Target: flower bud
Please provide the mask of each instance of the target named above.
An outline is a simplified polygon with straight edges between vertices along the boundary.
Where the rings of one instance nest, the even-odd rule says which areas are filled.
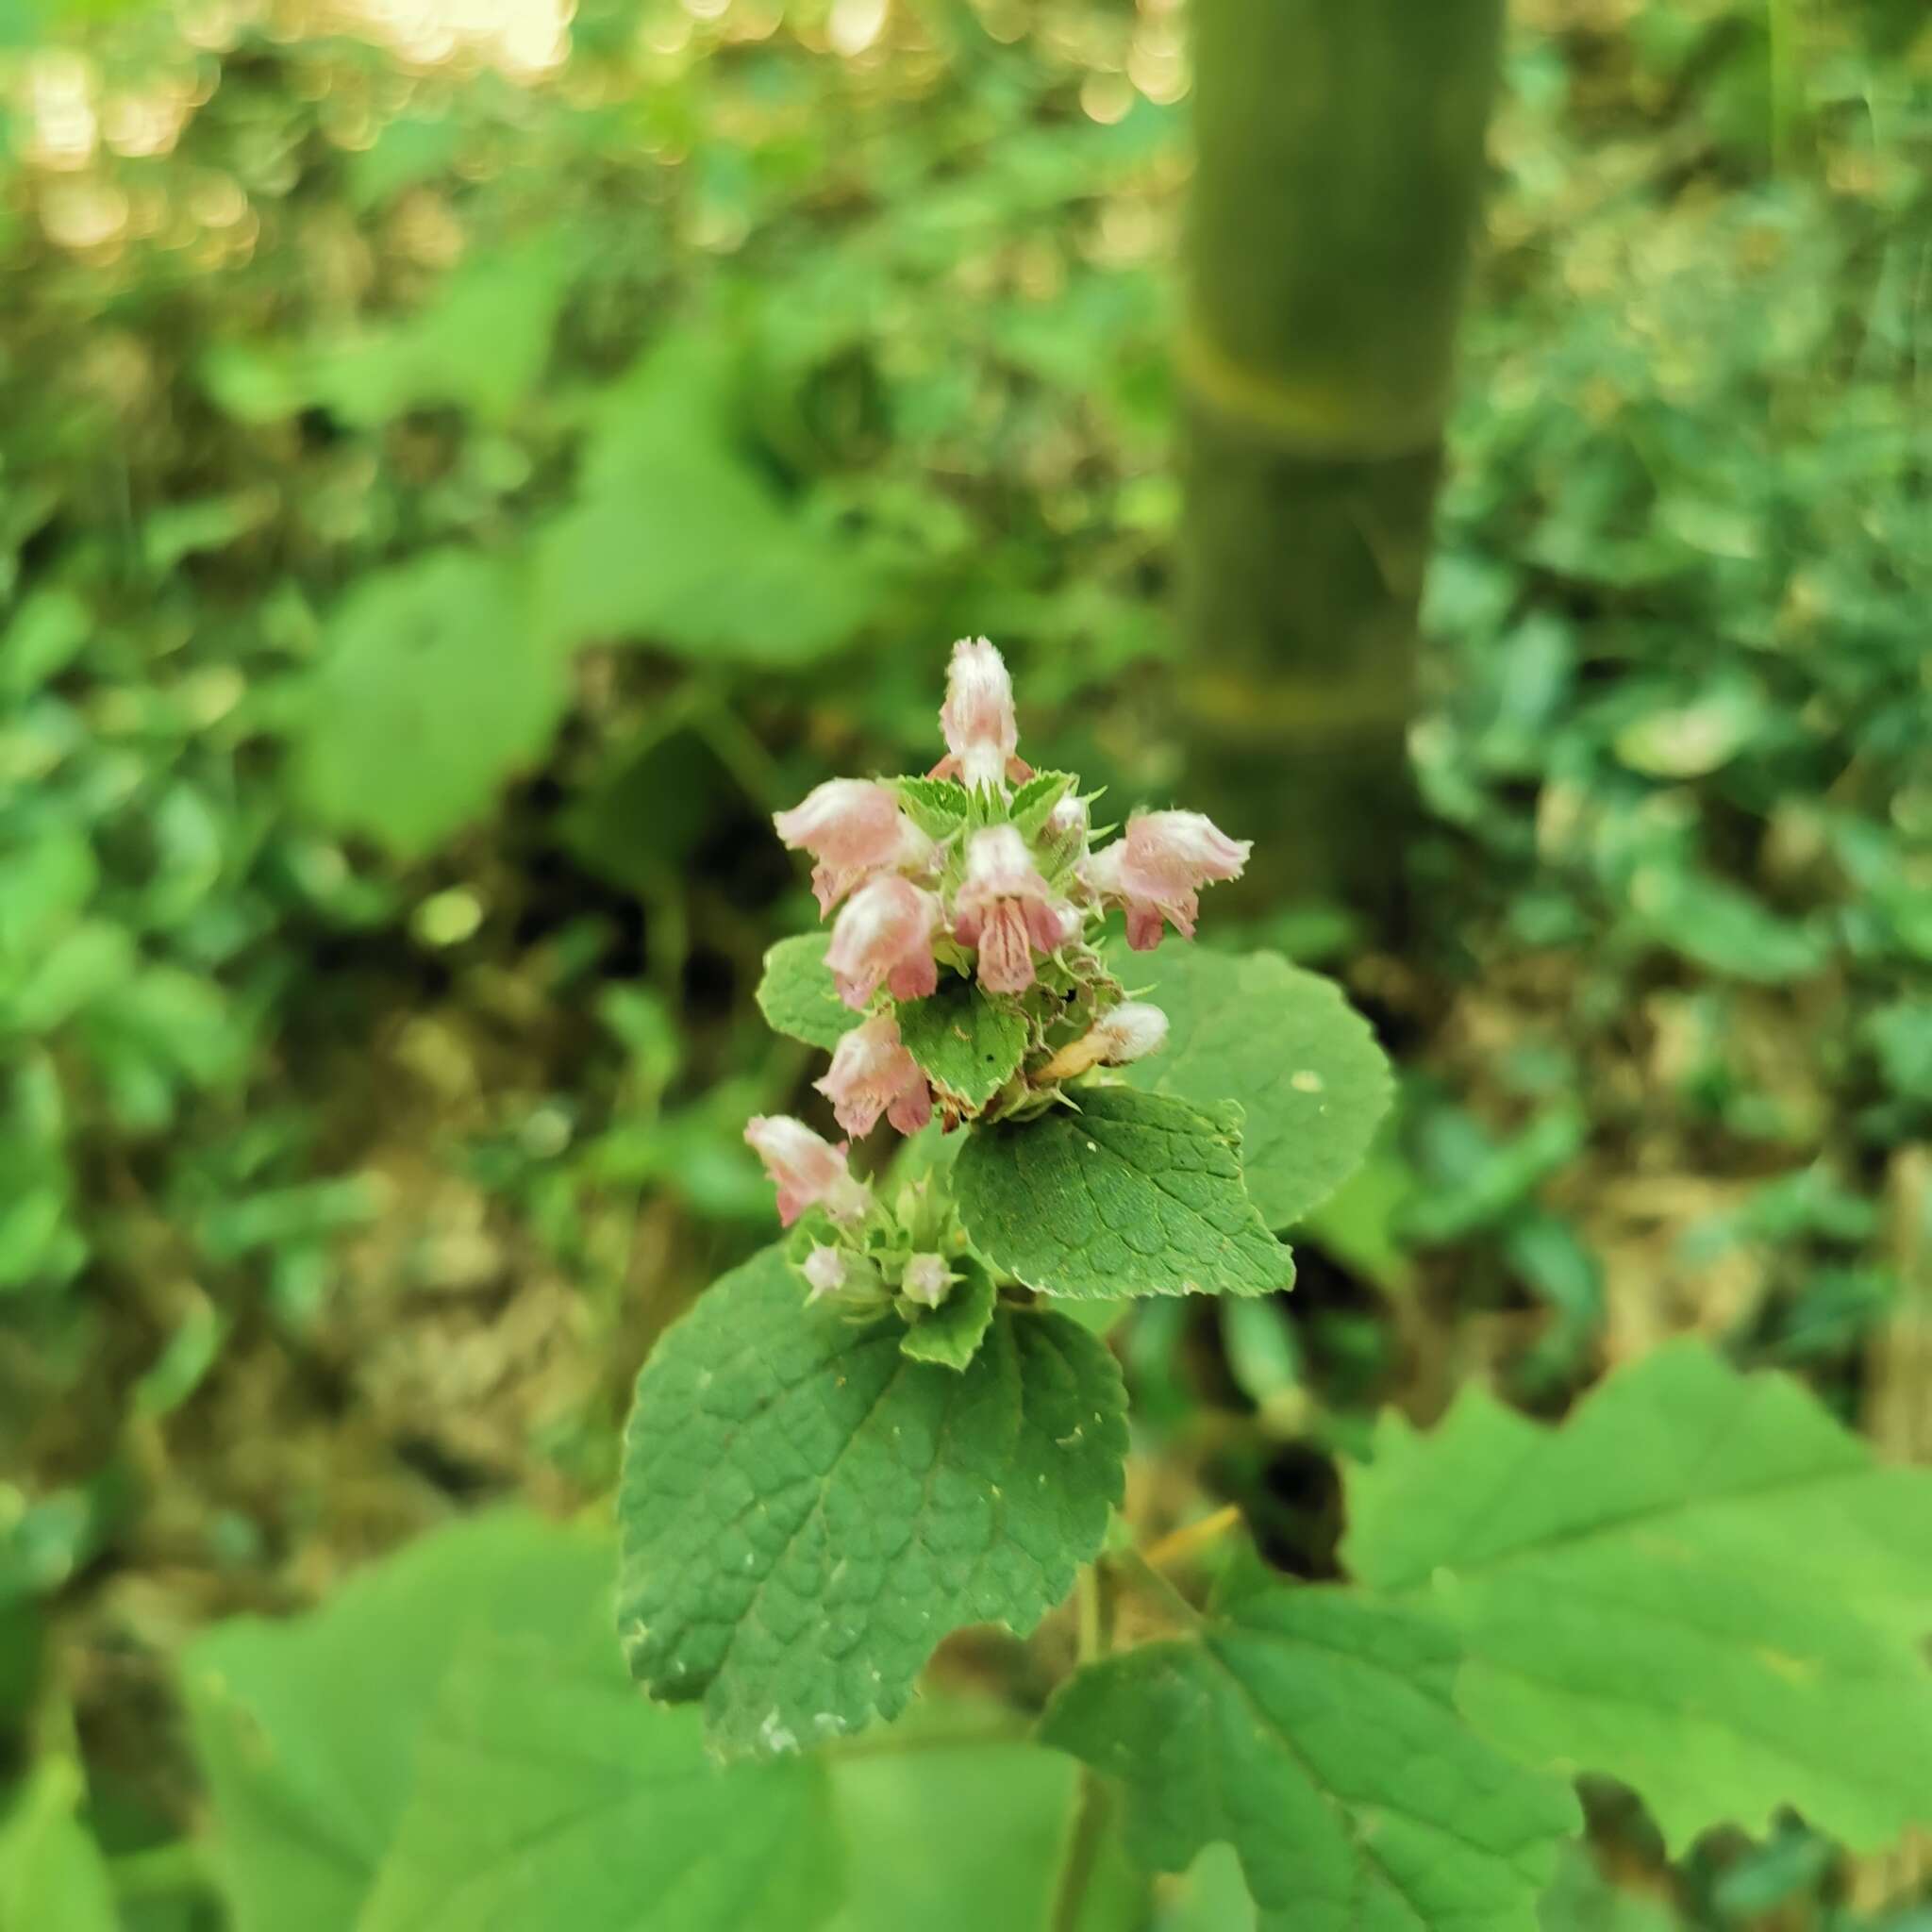
[[[811,1291],[808,1300],[814,1302],[837,1293],[845,1284],[849,1273],[847,1257],[842,1249],[815,1242],[800,1269]]]
[[[941,712],[941,723],[949,755],[943,765],[971,789],[1003,789],[1017,750],[1018,733],[1012,685],[1001,654],[986,638],[957,641],[949,669],[947,696]]]
[[[901,877],[891,874],[873,879],[855,894],[839,916],[825,958],[841,999],[855,1010],[863,1010],[883,979],[895,999],[908,1000],[927,996],[937,988],[937,966],[932,952],[932,937],[941,909],[936,897]]]
[[[828,1143],[803,1123],[788,1116],[757,1117],[747,1123],[743,1139],[757,1152],[776,1187],[780,1224],[789,1226],[810,1207],[822,1207],[836,1223],[861,1221],[872,1207],[870,1190],[849,1174],[845,1150]]]
[[[1033,950],[1051,954],[1077,934],[1079,920],[1066,901],[1056,898],[1038,871],[1016,826],[1003,824],[975,832],[968,844],[964,878],[955,900],[954,935],[961,943],[978,948],[978,979],[990,992],[1024,992],[1036,979]]]
[[[1229,840],[1202,814],[1178,809],[1133,816],[1122,840],[1092,856],[1086,867],[1087,881],[1099,895],[1124,906],[1128,943],[1134,950],[1149,950],[1158,943],[1165,922],[1186,938],[1194,937],[1200,885],[1239,877],[1253,847],[1251,841]]]
[[[914,1254],[906,1263],[900,1287],[906,1297],[928,1308],[938,1308],[944,1301],[958,1277],[947,1266],[943,1258],[936,1254]]]
[[[933,843],[900,811],[897,794],[890,786],[869,780],[833,779],[818,786],[795,808],[774,815],[774,824],[783,843],[790,849],[805,849],[814,856],[813,889],[824,916],[849,891],[875,873],[890,870],[921,871],[931,865]]]
[[[924,1125],[931,1117],[931,1095],[927,1079],[901,1041],[897,1025],[891,1014],[881,1014],[846,1032],[837,1044],[829,1070],[814,1086],[831,1102],[840,1125],[859,1139],[871,1133],[882,1111],[900,1133],[912,1134]]]
[[[1091,1031],[1088,1038],[1097,1047],[1100,1062],[1114,1066],[1126,1065],[1158,1052],[1165,1045],[1169,1030],[1168,1016],[1155,1005],[1140,1002],[1125,1002],[1109,1010]]]

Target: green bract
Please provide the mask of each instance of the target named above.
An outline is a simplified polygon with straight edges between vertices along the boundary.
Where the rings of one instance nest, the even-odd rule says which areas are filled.
[[[860,1016],[840,999],[824,958],[828,939],[823,932],[791,937],[776,943],[765,954],[763,974],[756,996],[761,1012],[773,1029],[823,1049],[831,1050],[844,1034],[859,1023]]]
[[[902,1006],[898,1023],[902,1041],[941,1096],[954,1096],[974,1109],[984,1107],[1018,1070],[1028,1044],[1028,1024],[1015,1005],[991,998],[969,980],[946,974],[933,995]]]
[[[1095,1553],[1122,1487],[1125,1404],[1117,1371],[1100,1341],[1054,1313],[1004,1307],[965,1370],[908,1359],[896,1315],[858,1324],[827,1307],[803,1307],[796,1276],[774,1249],[725,1277],[665,1337],[641,1376],[627,1436],[619,1511],[622,1566],[617,1620],[632,1670],[657,1696],[704,1700],[713,1741],[730,1751],[785,1752],[898,1713],[939,1639],[963,1624],[991,1621],[1024,1633],[1069,1591],[1076,1566]]]
[[[1088,1299],[1207,1292],[1261,1294],[1291,1285],[1292,1258],[1262,1223],[1241,1182],[1240,1108],[1228,1105],[1210,1110],[1162,1096],[1102,1088],[1081,1091],[1077,1112],[1067,1110],[979,1131],[961,1152],[955,1172],[960,1215],[970,1238],[996,1265],[1047,1294]]]

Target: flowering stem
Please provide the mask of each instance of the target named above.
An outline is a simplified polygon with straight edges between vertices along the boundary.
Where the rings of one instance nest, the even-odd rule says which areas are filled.
[[[1112,1800],[1090,1766],[1080,1768],[1075,1809],[1059,1874],[1050,1923],[1050,1932],[1076,1932],[1110,1818]],[[1078,1660],[1081,1667],[1104,1657],[1111,1644],[1114,1620],[1113,1579],[1098,1561],[1081,1570],[1077,1583]]]

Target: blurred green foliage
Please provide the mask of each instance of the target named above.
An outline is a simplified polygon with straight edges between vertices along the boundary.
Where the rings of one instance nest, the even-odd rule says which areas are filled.
[[[611,1477],[615,1392],[649,1335],[767,1224],[768,1193],[737,1138],[745,1113],[787,1099],[806,1063],[770,1055],[751,1002],[763,946],[811,912],[764,819],[831,772],[929,758],[933,671],[952,636],[990,632],[1016,659],[1031,742],[1112,786],[1108,808],[1167,799],[1179,772],[1161,695],[1187,662],[1162,608],[1175,510],[1166,353],[1186,147],[1180,17],[1115,0],[586,5],[558,63],[543,30],[400,47],[291,14],[11,9],[0,23],[0,245],[11,298],[0,328],[0,1903],[95,1854],[73,1820],[85,1796],[117,1866],[184,1825],[190,1806],[161,1659],[207,1614],[306,1598],[336,1567],[482,1490],[592,1495]],[[1401,1131],[1316,1225],[1294,1306],[1143,1314],[1121,1341],[1150,1431],[1245,1506],[1277,1554],[1319,1572],[1336,1533],[1328,1457],[1393,1387],[1430,1393],[1490,1360],[1542,1407],[1676,1325],[1807,1369],[1848,1415],[1868,1401],[1895,1309],[1924,1306],[1931,1225],[1932,786],[1927,686],[1932,48],[1915,0],[1809,9],[1780,0],[1539,0],[1519,9],[1428,608],[1430,691],[1413,743],[1428,808],[1413,951],[1355,964],[1413,1064]],[[1717,1924],[1817,1895],[1829,1848],[1705,1851],[1675,1882]],[[1345,924],[1301,907],[1254,935],[1302,956],[1350,957]],[[1578,1869],[1576,1924],[1619,1919]],[[142,1901],[125,1924],[187,1927]]]

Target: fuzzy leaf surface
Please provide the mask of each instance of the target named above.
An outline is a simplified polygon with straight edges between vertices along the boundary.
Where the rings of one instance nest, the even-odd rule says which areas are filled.
[[[974,1110],[984,1106],[1016,1072],[1024,1057],[1028,1034],[1025,1020],[1011,1003],[987,995],[974,981],[947,973],[931,996],[899,1005],[898,1021],[901,1041],[933,1084]]]
[[[1058,1109],[1023,1123],[975,1129],[957,1159],[956,1185],[960,1217],[973,1242],[991,1261],[1043,1293],[1078,1299],[1198,1293],[1261,1294],[1289,1287],[1294,1278],[1291,1256],[1268,1230],[1243,1186],[1238,1108],[1208,1109],[1173,1098],[1116,1088],[1080,1090],[1078,1112]]]
[[[963,1371],[908,1358],[895,1317],[858,1326],[832,1308],[806,1307],[796,1275],[773,1248],[724,1278],[664,1338],[639,1378],[620,1491],[619,1630],[633,1672],[657,1697],[704,1700],[713,1743],[729,1752],[791,1750],[898,1713],[938,1641],[962,1624],[995,1622],[1024,1634],[1071,1590],[1076,1566],[1096,1552],[1123,1482],[1124,1397],[1116,1367],[1099,1341],[1051,1310],[999,1308],[981,1347]]]

